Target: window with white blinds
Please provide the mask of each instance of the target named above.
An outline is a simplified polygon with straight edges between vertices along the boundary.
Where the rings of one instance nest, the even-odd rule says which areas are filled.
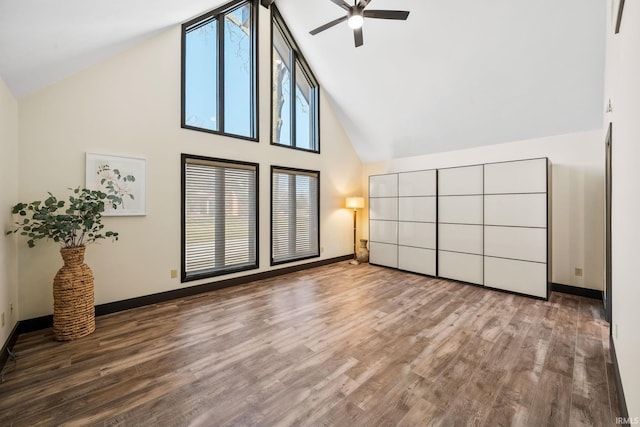
[[[257,164],[183,155],[183,257],[182,280],[186,281],[226,274],[258,267],[257,247],[257,210],[258,168]]]
[[[272,192],[271,215],[272,239],[271,265],[319,256],[319,172],[277,167],[272,167]]]

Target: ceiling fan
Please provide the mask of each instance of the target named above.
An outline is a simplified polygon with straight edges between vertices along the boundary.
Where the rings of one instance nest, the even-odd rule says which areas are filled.
[[[354,5],[351,6],[343,0],[329,0],[346,11],[347,15],[341,17],[310,31],[310,35],[315,35],[336,25],[347,20],[348,26],[354,30],[355,47],[363,46],[363,38],[362,27],[364,22],[364,18],[387,19],[398,20],[407,20],[409,13],[408,11],[384,10],[364,10],[371,0],[354,0]]]

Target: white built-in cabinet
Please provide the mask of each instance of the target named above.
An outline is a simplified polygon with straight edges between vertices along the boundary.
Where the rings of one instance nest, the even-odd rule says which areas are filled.
[[[431,170],[423,171],[402,173],[398,173],[398,268],[409,271],[436,276],[436,231],[437,207],[436,170]]]
[[[430,170],[370,176],[369,199],[370,262],[374,264],[481,285],[497,289],[544,298],[548,298],[549,256],[549,228],[548,159],[544,158]]]
[[[484,243],[484,284],[489,287],[546,298],[548,294],[547,286],[548,278],[548,243],[549,239],[548,218],[548,173],[549,167],[547,158],[490,164],[484,166],[485,179],[484,184]]]
[[[483,165],[442,169],[438,170],[438,258],[439,276],[476,284],[483,284]]]
[[[370,177],[369,188],[369,219],[370,263],[385,266],[398,268],[398,174],[389,174]]]

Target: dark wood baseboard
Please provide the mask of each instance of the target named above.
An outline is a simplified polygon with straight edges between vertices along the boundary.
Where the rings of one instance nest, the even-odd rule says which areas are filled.
[[[273,278],[282,275],[353,259],[353,254],[341,256],[327,259],[248,275],[184,288],[103,304],[95,306],[96,317],[143,306],[155,304],[186,297],[261,280]],[[16,336],[21,334],[53,327],[53,315],[48,315],[20,321]]]
[[[593,299],[603,300],[603,292],[598,290],[584,288],[567,285],[555,283],[551,283],[551,290],[554,291],[574,295],[585,297]]]
[[[7,350],[12,350],[15,343],[19,334],[19,328],[20,322],[18,321],[14,326],[11,332],[2,347],[0,355],[0,370],[3,368],[5,364],[9,357],[9,354]]]
[[[614,374],[614,378],[616,385],[617,396],[619,405],[620,417],[627,419],[629,418],[628,408],[627,407],[625,398],[623,388],[615,347],[613,338],[610,334],[610,347],[611,357],[613,364]]]

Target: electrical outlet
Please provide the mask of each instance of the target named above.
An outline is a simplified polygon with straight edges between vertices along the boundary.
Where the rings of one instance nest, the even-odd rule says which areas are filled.
[[[170,277],[173,279],[177,278],[178,274],[178,273],[177,269],[171,269],[170,272]]]
[[[580,277],[583,275],[583,269],[581,268],[575,268],[575,276]]]
[[[618,325],[616,322],[614,325],[614,334],[616,341],[618,338]]]
[[[324,251],[324,247],[321,247],[320,250],[321,253],[325,252]]]
[[[5,314],[6,313],[2,312],[1,317],[1,327],[4,327],[5,325]]]
[[[13,305],[14,304],[10,303],[10,312],[13,313]]]

